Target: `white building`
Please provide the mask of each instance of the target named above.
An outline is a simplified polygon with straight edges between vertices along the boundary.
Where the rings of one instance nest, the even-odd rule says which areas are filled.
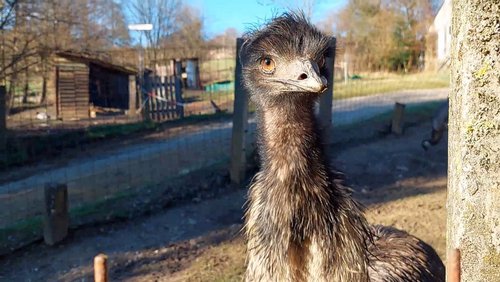
[[[452,0],[444,0],[444,1],[437,14],[428,32],[434,33],[436,36],[435,49],[436,53],[435,54],[438,66],[439,68],[444,64],[446,64],[449,59],[450,54],[451,42],[451,31],[452,9]]]

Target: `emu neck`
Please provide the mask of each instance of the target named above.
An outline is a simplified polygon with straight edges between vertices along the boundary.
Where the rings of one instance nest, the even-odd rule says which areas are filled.
[[[284,105],[280,107],[270,107],[263,110],[259,113],[260,119],[259,124],[260,136],[259,142],[263,170],[275,174],[280,180],[284,181],[288,178],[293,178],[299,175],[321,172],[310,168],[325,170],[322,158],[321,138],[316,128],[316,123],[313,108],[313,102],[305,101],[304,104],[295,106],[294,104]]]
[[[248,256],[247,281],[367,281],[365,247],[366,223],[357,203],[353,201],[347,188],[336,182],[330,174],[327,163],[324,161],[320,135],[316,128],[313,106],[313,101],[298,104],[282,103],[281,107],[258,108],[259,149],[261,160],[261,170],[255,178],[249,192],[249,209],[246,215],[246,229],[248,240]]]

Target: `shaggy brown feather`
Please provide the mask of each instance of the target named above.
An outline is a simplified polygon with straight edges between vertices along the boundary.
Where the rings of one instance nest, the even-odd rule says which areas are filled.
[[[343,185],[338,173],[332,171],[324,157],[324,151],[314,115],[314,105],[320,93],[301,91],[282,91],[284,85],[269,83],[277,75],[260,71],[259,62],[264,58],[272,58],[277,66],[285,65],[295,60],[309,62],[321,76],[327,76],[324,67],[319,63],[327,50],[329,39],[316,29],[301,14],[285,14],[272,21],[263,28],[248,35],[242,50],[243,73],[244,83],[256,105],[259,153],[262,168],[257,174],[249,190],[248,209],[246,213],[246,233],[248,241],[248,263],[246,275],[246,281],[444,281],[444,268],[440,259],[430,246],[403,231],[381,226],[370,227],[365,219],[361,206],[352,198],[350,189]]]

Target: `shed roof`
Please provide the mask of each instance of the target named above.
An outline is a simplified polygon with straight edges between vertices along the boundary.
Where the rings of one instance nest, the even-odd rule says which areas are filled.
[[[61,52],[57,52],[56,55],[70,60],[79,62],[95,64],[106,69],[120,72],[128,74],[136,74],[139,72],[136,68],[129,66],[117,65],[106,61],[99,58],[94,57],[89,54],[85,53],[70,51],[65,51]]]

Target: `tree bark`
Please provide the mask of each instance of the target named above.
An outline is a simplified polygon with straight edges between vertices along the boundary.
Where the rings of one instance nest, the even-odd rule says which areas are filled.
[[[25,70],[25,77],[23,90],[23,94],[22,101],[23,105],[28,103],[29,89],[29,67],[27,66]]]
[[[451,65],[452,92],[450,97],[448,187],[448,211],[447,244],[449,259],[457,248],[460,254],[461,281],[500,281],[500,78],[500,0],[455,0],[453,4]],[[448,278],[452,278],[453,274],[449,271]]]

